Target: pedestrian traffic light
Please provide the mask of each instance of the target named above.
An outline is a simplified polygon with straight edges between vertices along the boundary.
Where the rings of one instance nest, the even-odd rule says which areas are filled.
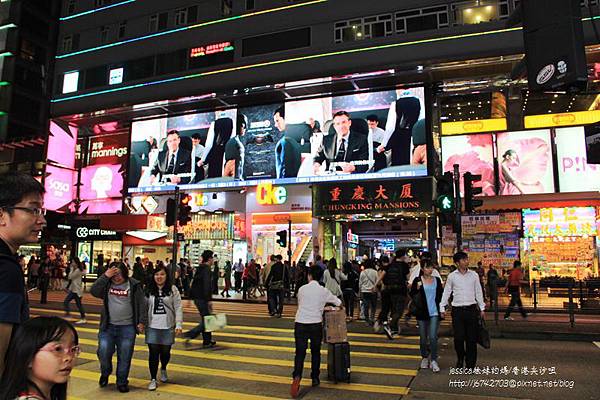
[[[284,230],[276,232],[278,236],[277,243],[282,247],[287,247],[287,233],[289,233],[285,230]]]
[[[179,208],[178,213],[178,217],[179,225],[182,226],[188,225],[186,224],[191,221],[191,207],[189,204],[193,198],[189,194],[181,193],[180,196]]]
[[[483,206],[483,201],[475,198],[482,193],[482,187],[474,187],[474,183],[481,181],[482,176],[473,174],[467,171],[463,176],[464,180],[464,191],[465,213],[471,213],[478,207]]]
[[[175,223],[176,207],[177,207],[175,199],[171,198],[170,197],[167,201],[166,220],[165,219],[166,225],[167,226],[173,226]]]
[[[437,180],[437,198],[436,205],[440,212],[445,213],[453,213],[455,206],[453,184],[453,172],[447,172]]]

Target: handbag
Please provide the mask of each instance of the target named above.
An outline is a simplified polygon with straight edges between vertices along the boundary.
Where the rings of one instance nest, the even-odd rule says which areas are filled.
[[[481,346],[486,349],[490,349],[491,347],[491,341],[490,337],[489,332],[487,329],[485,321],[483,318],[479,317],[478,322],[477,343]]]
[[[212,332],[222,330],[227,326],[227,319],[226,314],[213,314],[204,316],[204,324],[206,332]]]

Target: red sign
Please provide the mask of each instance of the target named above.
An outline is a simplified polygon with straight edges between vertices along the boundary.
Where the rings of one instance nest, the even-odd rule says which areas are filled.
[[[194,58],[222,52],[234,50],[234,46],[229,42],[220,42],[222,43],[217,43],[205,46],[198,47],[190,49],[190,58]]]

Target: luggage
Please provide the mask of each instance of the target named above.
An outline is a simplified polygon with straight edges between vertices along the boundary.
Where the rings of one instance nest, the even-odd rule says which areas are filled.
[[[348,342],[345,310],[341,309],[326,310],[324,314],[324,333],[323,337],[325,343],[339,343]]]
[[[351,375],[350,350],[350,346],[348,342],[343,343],[330,343],[328,349],[328,380],[335,383],[342,382],[350,383]]]

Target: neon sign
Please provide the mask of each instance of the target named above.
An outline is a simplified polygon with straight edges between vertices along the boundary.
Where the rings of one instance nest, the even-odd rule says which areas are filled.
[[[230,51],[234,50],[234,47],[231,42],[219,42],[221,43],[210,44],[210,45],[193,48],[190,49],[190,58],[194,58],[223,52]]]
[[[279,205],[284,204],[287,200],[287,191],[285,187],[279,186],[274,186],[270,183],[264,183],[258,185],[256,191],[256,196],[258,204],[263,205]]]

